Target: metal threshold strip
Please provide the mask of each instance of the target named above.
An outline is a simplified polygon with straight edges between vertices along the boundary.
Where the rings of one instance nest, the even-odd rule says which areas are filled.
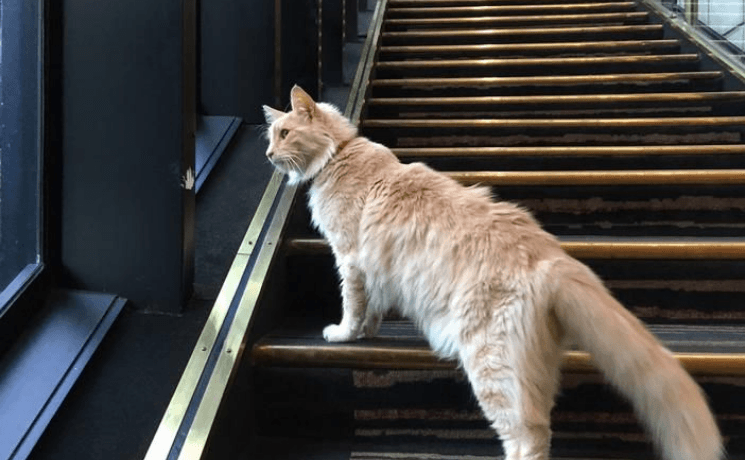
[[[726,242],[688,239],[681,241],[621,241],[617,240],[597,241],[561,241],[562,248],[571,256],[581,259],[606,259],[669,260],[745,260],[745,241],[730,241]],[[327,242],[321,238],[294,238],[286,242],[287,249],[292,254],[331,254],[330,248]]]
[[[296,187],[286,185],[282,174],[274,173],[242,242],[215,303],[148,450],[144,460],[193,460],[202,456],[221,401],[243,355],[245,337],[267,274],[276,252],[297,191]],[[367,82],[377,46],[368,46],[361,59],[354,85],[351,90],[346,114],[354,119],[358,116],[362,99],[357,96]],[[387,1],[380,0],[374,14],[368,39],[378,38]]]

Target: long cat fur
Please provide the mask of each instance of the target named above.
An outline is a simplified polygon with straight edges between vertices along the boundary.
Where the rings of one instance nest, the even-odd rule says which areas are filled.
[[[310,182],[309,201],[313,222],[329,242],[340,274],[343,310],[341,323],[325,327],[322,335],[331,343],[375,336],[384,313],[391,307],[415,321],[439,356],[458,360],[466,373],[482,409],[502,441],[507,460],[548,459],[550,441],[550,414],[559,385],[562,350],[571,342],[587,350],[607,379],[630,400],[665,460],[717,460],[723,456],[722,438],[702,392],[678,362],[633,315],[612,297],[592,270],[565,253],[553,236],[544,231],[528,212],[510,203],[493,200],[486,188],[466,187],[420,163],[401,164],[388,148],[357,135],[357,129],[331,105],[316,102],[297,85],[291,91],[292,111],[286,113],[264,106],[270,143],[266,156],[295,183]]]

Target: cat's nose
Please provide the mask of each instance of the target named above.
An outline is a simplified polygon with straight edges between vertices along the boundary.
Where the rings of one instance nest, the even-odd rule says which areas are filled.
[[[267,150],[266,155],[268,159],[272,159],[274,155],[274,152],[272,151],[268,151]]]

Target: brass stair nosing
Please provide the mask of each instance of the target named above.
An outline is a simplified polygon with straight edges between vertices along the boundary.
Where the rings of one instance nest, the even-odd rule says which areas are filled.
[[[502,36],[543,35],[591,34],[608,33],[620,34],[625,33],[639,33],[662,32],[664,27],[660,24],[647,24],[649,25],[592,26],[557,27],[537,28],[471,29],[443,30],[427,30],[382,32],[383,39],[443,38],[468,37],[477,37],[481,38]]]
[[[626,260],[745,260],[745,241],[714,242],[710,241],[694,242],[659,241],[655,242],[641,241],[614,242],[610,241],[601,242],[581,241],[562,241],[561,246],[570,255],[579,259]],[[330,254],[330,248],[326,240],[319,238],[293,238],[286,241],[286,246],[290,254],[318,255],[323,254]]]
[[[619,2],[600,2],[582,3],[550,4],[526,5],[507,5],[473,6],[433,7],[407,8],[403,7],[398,8],[392,7],[388,9],[388,15],[403,14],[447,14],[452,15],[460,13],[485,14],[491,12],[496,12],[500,13],[516,11],[568,10],[572,11],[577,10],[608,10],[631,9],[636,7],[636,2],[630,1],[621,1]]]
[[[254,364],[268,366],[370,369],[382,369],[453,370],[458,367],[456,361],[448,361],[437,358],[431,350],[422,346],[402,348],[391,346],[368,346],[332,344],[326,344],[314,346],[300,346],[264,344],[260,342],[253,347],[252,356]],[[730,354],[704,353],[673,353],[690,374],[702,376],[745,376],[745,354],[734,353]],[[566,351],[562,368],[564,373],[593,373],[597,372],[589,353],[578,351]]]
[[[388,4],[395,8],[397,4],[423,5],[442,4],[447,4],[470,3],[476,4],[481,3],[487,6],[497,3],[520,3],[555,4],[557,0],[390,0]],[[582,3],[601,3],[597,0],[578,0]],[[619,0],[604,0],[609,3],[616,2]]]
[[[688,185],[745,185],[745,170],[741,169],[715,170],[702,170],[625,170],[603,171],[478,171],[448,172],[447,175],[465,185],[518,186],[549,185],[560,186],[591,186],[648,185],[654,186],[669,185],[677,186]]]
[[[501,23],[519,23],[532,22],[537,23],[542,22],[553,23],[591,22],[596,23],[603,21],[611,22],[628,20],[631,21],[642,21],[650,16],[648,12],[616,12],[610,13],[565,14],[551,15],[513,16],[494,16],[460,17],[452,18],[448,17],[422,18],[398,18],[386,19],[385,26],[408,26],[445,24],[449,25],[466,24]]]
[[[574,66],[608,64],[643,64],[689,62],[698,62],[700,58],[698,54],[673,54],[669,55],[639,55],[617,56],[573,57],[543,58],[508,58],[496,59],[492,58],[482,59],[452,59],[389,61],[378,62],[377,68],[382,70],[448,68],[471,67],[481,68],[488,67],[548,66]]]
[[[722,144],[718,145],[663,145],[607,146],[561,146],[539,147],[432,147],[410,148],[395,148],[391,150],[398,156],[411,158],[420,157],[485,156],[489,157],[506,156],[623,156],[646,155],[652,156],[665,155],[700,155],[745,154],[745,144]]]
[[[477,45],[428,45],[380,46],[380,53],[432,53],[445,52],[449,53],[486,52],[498,52],[519,51],[523,52],[550,51],[562,52],[597,51],[611,52],[620,51],[658,49],[680,47],[680,41],[676,39],[660,39],[656,40],[631,40],[599,41],[528,43],[481,44]]]
[[[420,106],[443,105],[499,105],[503,104],[512,105],[594,103],[655,102],[703,102],[726,101],[745,98],[745,91],[713,92],[645,93],[582,94],[554,95],[497,96],[455,97],[409,97],[371,98],[368,102],[368,106]]]
[[[544,85],[568,85],[591,84],[626,83],[668,82],[688,80],[718,79],[723,77],[723,73],[719,71],[700,71],[698,72],[669,72],[647,73],[609,74],[577,75],[537,76],[498,77],[465,77],[378,79],[371,81],[372,87],[415,87],[438,88],[469,87],[527,86]]]
[[[367,128],[456,128],[462,129],[475,128],[499,129],[524,128],[619,128],[642,127],[675,126],[696,127],[725,126],[736,126],[745,127],[745,116],[732,116],[728,117],[670,117],[648,118],[599,118],[557,119],[375,119],[362,121],[362,127]]]

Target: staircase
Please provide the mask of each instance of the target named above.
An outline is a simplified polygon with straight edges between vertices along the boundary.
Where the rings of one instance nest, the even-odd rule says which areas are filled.
[[[630,310],[643,319],[704,387],[723,432],[730,459],[745,458],[745,82],[674,19],[650,2],[605,0],[380,0],[347,110],[365,136],[390,147],[404,161],[423,161],[464,183],[490,185],[501,199],[517,202],[531,210],[548,231],[559,236],[566,250],[592,267]],[[481,460],[501,458],[501,446],[481,416],[464,378],[454,363],[436,359],[411,323],[398,317],[387,318],[377,339],[330,345],[320,337],[323,326],[340,318],[340,297],[329,247],[311,228],[303,194],[275,177],[236,261],[239,273],[226,281],[225,296],[211,334],[217,370],[201,374],[207,388],[197,400],[196,419],[208,427],[187,429],[184,446],[210,440],[202,456],[216,459],[230,450],[254,459]],[[628,405],[609,390],[582,349],[566,353],[563,387],[553,414],[553,457],[565,459],[656,458]],[[209,362],[208,346],[199,357],[199,343],[192,360]],[[232,313],[229,292],[239,292]]]

